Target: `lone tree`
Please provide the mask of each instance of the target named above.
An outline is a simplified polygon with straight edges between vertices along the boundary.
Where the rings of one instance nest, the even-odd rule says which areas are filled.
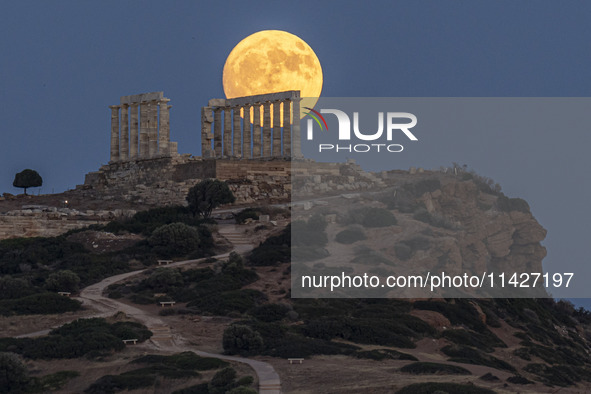
[[[200,215],[205,219],[209,218],[213,209],[220,205],[235,202],[235,198],[231,191],[226,183],[215,179],[209,179],[202,181],[190,189],[186,199],[189,205],[189,209],[193,212],[194,215]]]
[[[79,287],[80,279],[78,275],[72,271],[68,270],[62,270],[51,274],[46,280],[45,285],[47,290],[54,291],[74,292],[78,291]]]
[[[26,169],[21,172],[16,174],[13,183],[13,187],[24,188],[24,194],[27,195],[27,188],[34,187],[38,187],[42,186],[43,181],[41,176],[34,170]]]

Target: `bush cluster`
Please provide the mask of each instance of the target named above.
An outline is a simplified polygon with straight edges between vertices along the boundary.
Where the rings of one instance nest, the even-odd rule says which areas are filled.
[[[118,322],[111,325],[101,318],[93,318],[89,319],[80,319],[51,331],[48,336],[37,338],[0,338],[0,351],[9,350],[28,358],[37,359],[77,358],[92,352],[109,352],[122,350],[125,346],[121,340],[136,338],[141,342],[147,340],[152,334],[146,327],[138,323],[128,322]]]
[[[361,240],[366,240],[366,235],[362,228],[356,226],[352,226],[336,234],[335,238],[336,242],[344,244],[351,244]]]
[[[383,208],[369,207],[360,208],[354,209],[348,212],[348,216],[345,222],[352,224],[359,224],[368,228],[376,228],[392,226],[397,224],[397,218],[388,210]]]
[[[275,266],[290,261],[291,257],[291,225],[288,225],[280,234],[268,238],[262,243],[251,251],[248,257],[248,262],[254,266]]]

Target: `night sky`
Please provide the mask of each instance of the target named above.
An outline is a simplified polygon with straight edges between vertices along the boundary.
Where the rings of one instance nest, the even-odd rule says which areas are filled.
[[[18,193],[11,185],[15,173],[26,168],[36,169],[45,178],[41,193],[61,192],[83,182],[85,173],[98,169],[109,160],[110,105],[119,104],[119,96],[161,90],[171,99],[171,135],[182,153],[199,154],[200,109],[210,98],[223,97],[222,70],[227,55],[240,40],[257,31],[270,29],[285,30],[302,38],[314,49],[323,67],[325,97],[589,97],[591,93],[591,50],[591,3],[583,1],[412,1],[301,1],[295,2],[99,1],[35,1],[3,2],[0,14],[0,112],[2,136],[0,147],[0,192]],[[475,155],[458,143],[453,159],[497,180],[509,196],[526,198],[534,214],[549,232],[545,243],[549,252],[547,259],[558,259],[573,267],[589,265],[588,250],[591,191],[589,180],[591,134],[569,134],[567,121],[564,129],[530,140],[522,150],[512,150],[513,160],[522,160],[528,173],[511,171],[496,151]],[[450,164],[443,155],[441,165]]]

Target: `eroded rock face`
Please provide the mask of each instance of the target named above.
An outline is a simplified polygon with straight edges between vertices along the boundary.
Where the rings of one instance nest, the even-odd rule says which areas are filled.
[[[546,255],[546,250],[540,243],[545,237],[547,232],[537,221],[530,212],[500,210],[497,203],[498,196],[493,193],[486,193],[480,190],[474,182],[457,180],[451,177],[444,180],[440,189],[425,193],[417,198],[417,202],[423,204],[429,213],[442,216],[455,225],[457,229],[436,229],[441,235],[432,239],[433,248],[424,254],[429,255],[434,268],[438,263],[441,268],[460,273],[462,270],[522,272],[542,272],[542,260]]]

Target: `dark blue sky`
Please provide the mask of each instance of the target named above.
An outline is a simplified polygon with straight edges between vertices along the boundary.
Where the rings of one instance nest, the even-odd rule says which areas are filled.
[[[25,168],[36,168],[44,178],[43,193],[63,191],[83,182],[84,174],[97,169],[109,159],[110,104],[117,104],[121,95],[163,90],[172,101],[171,133],[181,153],[200,154],[199,137],[200,108],[212,97],[224,97],[221,83],[223,63],[234,45],[249,34],[266,29],[284,30],[300,36],[316,51],[324,71],[323,97],[352,97],[379,96],[453,97],[589,97],[591,93],[591,3],[583,1],[346,1],[250,2],[144,1],[78,1],[4,1],[0,13],[0,113],[2,136],[0,147],[0,192],[19,192],[11,186],[14,173]],[[576,165],[580,172],[569,172],[559,191],[547,186],[544,177],[533,176],[530,184],[503,170],[503,159],[491,153],[489,162],[499,159],[499,170],[480,162],[468,152],[462,157],[460,145],[454,160],[475,167],[502,184],[509,195],[527,198],[538,220],[550,231],[548,237],[549,258],[576,260],[578,265],[589,262],[585,248],[591,214],[587,206],[591,191],[581,184],[588,178],[589,159],[584,145],[590,137],[574,135],[562,139],[560,129],[555,134],[533,142],[522,154],[524,164],[545,159],[540,153],[560,145],[562,154],[547,157],[558,165],[557,177]],[[540,196],[539,190],[548,190],[551,195]],[[574,146],[572,155],[568,155],[570,143]]]

